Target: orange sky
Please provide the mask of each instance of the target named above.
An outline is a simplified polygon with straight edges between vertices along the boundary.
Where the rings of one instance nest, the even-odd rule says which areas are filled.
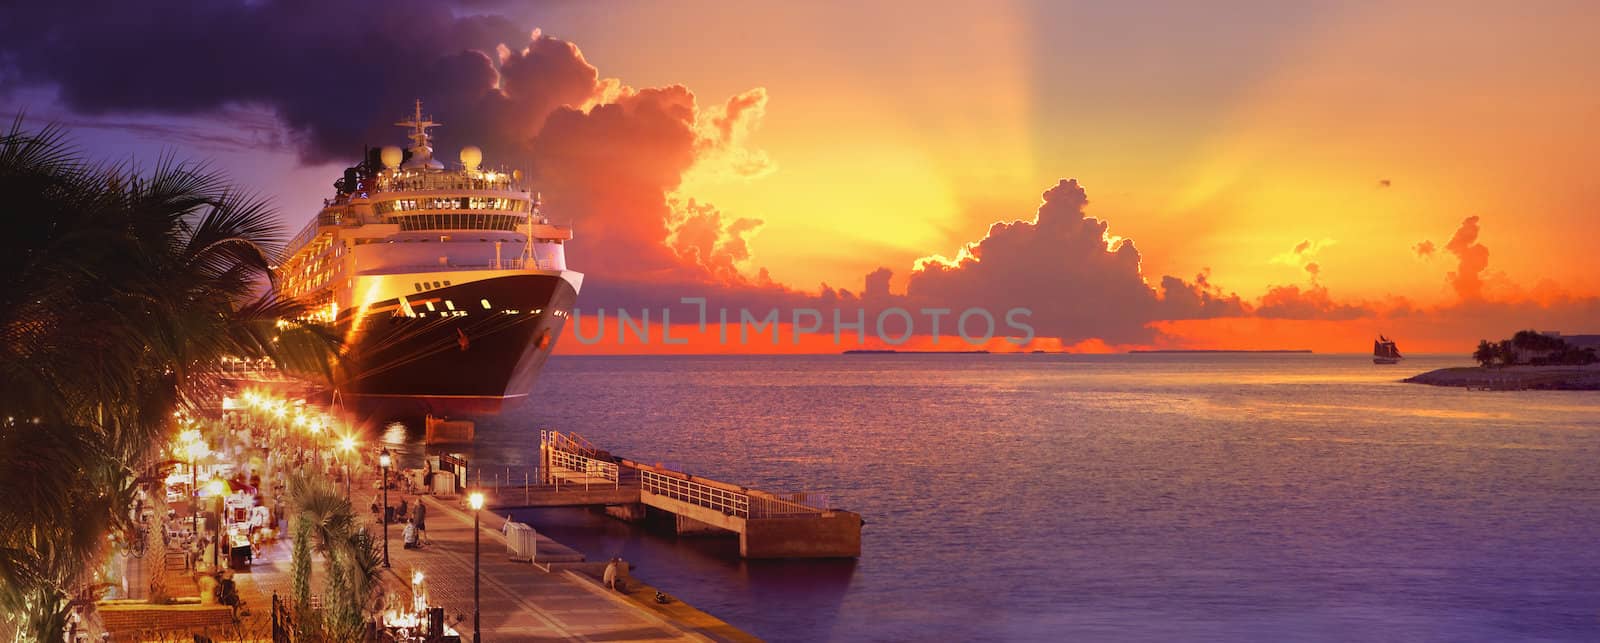
[[[1600,332],[1592,312],[1600,287],[1590,246],[1600,229],[1600,10],[1589,2],[1505,3],[1362,2],[1320,3],[1227,2],[1211,4],[1158,0],[1123,7],[1091,2],[883,3],[847,7],[826,3],[600,0],[487,9],[576,44],[601,77],[635,89],[680,84],[694,92],[702,116],[731,97],[760,88],[768,101],[727,150],[702,154],[669,197],[714,205],[727,222],[739,217],[762,220],[736,269],[752,281],[764,270],[777,285],[815,295],[823,284],[861,292],[864,275],[883,266],[893,271],[889,289],[903,294],[919,257],[955,255],[997,221],[1032,220],[1043,192],[1064,178],[1078,178],[1089,196],[1085,214],[1109,222],[1107,234],[1136,244],[1143,277],[1154,289],[1165,275],[1205,280],[1255,311],[1275,286],[1318,293],[1328,305],[1385,311],[1356,318],[1156,320],[1151,346],[1359,349],[1377,332],[1389,332],[1424,350],[1457,350],[1463,342],[1536,324],[1559,324],[1570,332]],[[195,144],[178,152],[212,158],[276,201],[292,229],[315,209],[341,166],[299,166],[293,149],[251,150]],[[1446,276],[1459,266],[1445,244],[1468,216],[1477,216],[1488,258],[1481,295],[1465,302]],[[1476,324],[1451,322],[1477,303],[1532,301],[1551,307],[1474,312]],[[760,171],[729,172],[729,153],[766,162]],[[574,254],[571,266],[603,280],[605,270]],[[1424,240],[1439,249],[1426,258],[1413,251]],[[563,351],[601,351],[564,341]]]

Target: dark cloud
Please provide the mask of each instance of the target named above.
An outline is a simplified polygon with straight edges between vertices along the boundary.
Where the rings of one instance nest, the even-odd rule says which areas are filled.
[[[1277,319],[1306,319],[1345,320],[1376,316],[1380,312],[1363,304],[1342,303],[1334,301],[1325,287],[1315,284],[1305,288],[1295,285],[1274,286],[1264,295],[1255,309],[1256,316]]]
[[[1458,268],[1447,275],[1447,279],[1462,301],[1472,301],[1482,299],[1483,291],[1482,273],[1487,269],[1489,253],[1487,247],[1477,242],[1479,231],[1479,216],[1470,216],[1463,221],[1444,248],[1458,258]]]
[[[1108,223],[1085,215],[1086,193],[1076,180],[1063,180],[1043,194],[1043,201],[1033,220],[992,224],[985,238],[965,245],[954,260],[937,257],[922,260],[910,276],[906,297],[919,304],[975,306],[1001,311],[1020,306],[1033,309],[1032,323],[1041,335],[1060,338],[1069,343],[1095,338],[1114,343],[1146,342],[1154,338],[1151,321],[1242,314],[1243,308],[1236,295],[1225,296],[1202,281],[1193,285],[1171,277],[1163,279],[1160,294],[1145,282],[1140,267],[1140,254],[1132,241],[1110,236]]]
[[[17,2],[0,9],[0,55],[19,84],[57,87],[66,107],[83,114],[132,113],[203,114],[237,103],[268,107],[303,138],[304,157],[319,161],[358,156],[362,145],[391,140],[394,136],[387,124],[415,97],[436,101],[440,117],[466,122],[472,87],[479,87],[485,76],[461,76],[462,66],[440,63],[467,50],[492,51],[496,43],[527,40],[527,31],[495,15],[457,15],[450,3],[426,0],[390,0],[383,2],[284,0],[269,2],[187,2],[156,0],[149,2]]]
[[[1390,179],[1382,179],[1378,181],[1378,186],[1381,188],[1386,188],[1391,187],[1392,183]]]
[[[1418,258],[1424,259],[1428,259],[1432,257],[1436,250],[1435,244],[1429,240],[1424,240],[1413,246],[1412,248]]]
[[[696,285],[743,282],[736,265],[750,259],[747,240],[761,225],[754,217],[725,217],[710,204],[679,203],[672,198],[686,171],[698,165],[747,176],[771,167],[764,155],[744,148],[765,111],[766,92],[758,87],[702,112],[693,93],[681,86],[635,90],[600,76],[576,45],[488,14],[455,11],[453,3],[430,0],[178,3],[159,1],[152,3],[31,4],[0,9],[0,56],[18,82],[55,88],[66,109],[105,120],[108,114],[206,116],[246,105],[281,120],[306,161],[357,160],[363,146],[404,143],[393,123],[408,113],[415,98],[442,127],[435,131],[436,155],[448,163],[466,144],[483,147],[487,163],[529,170],[552,218],[576,224],[573,261],[603,282],[632,280]],[[221,141],[235,146],[250,140],[235,137]]]

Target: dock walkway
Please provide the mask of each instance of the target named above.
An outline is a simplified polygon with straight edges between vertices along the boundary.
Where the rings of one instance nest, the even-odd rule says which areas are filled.
[[[703,641],[714,639],[698,632],[685,630],[578,573],[565,570],[547,574],[527,563],[509,560],[502,530],[505,518],[485,509],[481,514],[481,617],[484,641],[588,640]],[[468,635],[472,632],[473,554],[472,515],[443,498],[421,497],[428,507],[428,546],[417,550],[404,550],[396,526],[391,526],[390,556],[393,574],[386,578],[388,589],[409,597],[411,572],[421,570],[430,602],[445,607],[447,621],[464,616],[457,629]]]

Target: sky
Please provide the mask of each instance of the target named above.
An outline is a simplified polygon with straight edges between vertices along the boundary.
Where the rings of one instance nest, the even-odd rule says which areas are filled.
[[[489,159],[528,169],[552,219],[576,225],[569,263],[589,276],[579,308],[686,311],[680,297],[706,297],[712,308],[767,310],[862,308],[869,324],[886,309],[1030,309],[1031,343],[987,342],[989,349],[1296,348],[1355,353],[1381,332],[1418,351],[1468,352],[1479,338],[1503,337],[1523,327],[1600,333],[1600,280],[1589,248],[1600,227],[1600,11],[1590,3],[1038,2],[719,3],[695,1],[262,2],[0,8],[0,51],[0,108],[64,126],[88,154],[109,159],[202,158],[278,206],[287,228],[298,229],[365,144],[397,144],[395,121],[417,97],[446,125],[435,132],[443,156],[468,143],[483,146]],[[698,336],[687,345],[564,341],[571,352],[838,350],[829,340],[733,347]],[[917,315],[913,341],[896,347],[925,345],[929,329]]]

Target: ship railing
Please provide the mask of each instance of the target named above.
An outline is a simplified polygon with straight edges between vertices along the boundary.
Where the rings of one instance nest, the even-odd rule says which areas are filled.
[[[361,274],[390,274],[424,272],[443,272],[485,270],[519,270],[526,269],[552,271],[560,271],[564,269],[560,262],[545,260],[528,261],[521,259],[506,259],[499,262],[464,264],[459,263],[386,266],[384,268]]]
[[[413,172],[394,177],[382,177],[375,183],[378,192],[451,190],[523,191],[511,176],[497,173],[493,180],[468,174],[451,172]]]
[[[340,216],[336,214],[320,213],[312,220],[294,237],[284,247],[292,252],[304,246],[317,236],[321,227],[331,225],[336,225],[340,223]]]
[[[684,478],[667,475],[646,469],[641,471],[641,489],[667,498],[717,511],[727,515],[743,518],[751,518],[750,496],[744,493],[736,492]]]

